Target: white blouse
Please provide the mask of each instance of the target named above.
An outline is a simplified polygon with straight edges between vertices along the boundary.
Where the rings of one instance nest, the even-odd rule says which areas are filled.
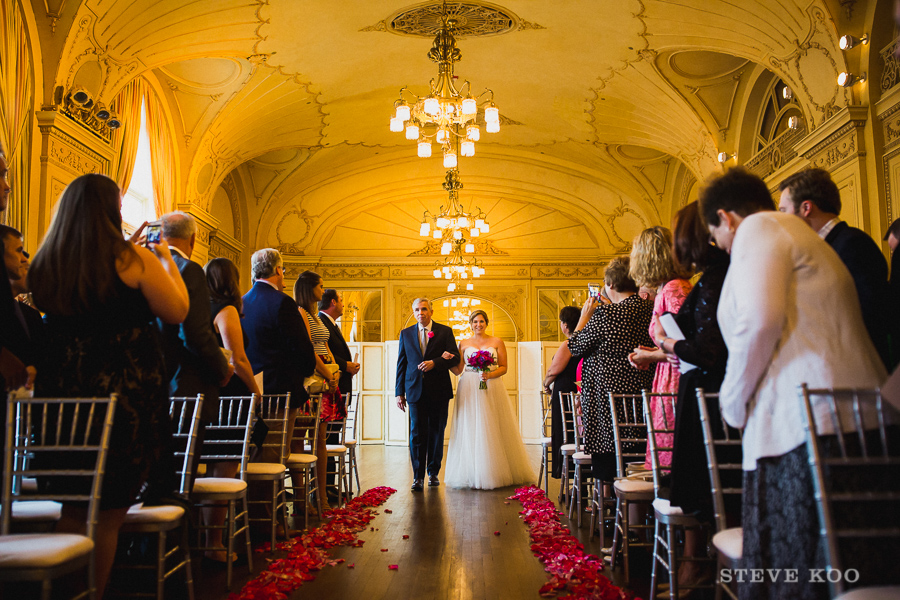
[[[758,458],[784,455],[804,442],[804,417],[799,387],[802,382],[814,387],[878,387],[887,375],[866,331],[852,277],[835,251],[798,217],[768,210],[746,217],[736,231],[731,252],[731,263],[722,290],[717,316],[729,352],[726,375],[720,390],[720,407],[727,422],[736,427],[745,426],[743,442],[743,470],[755,470]],[[817,422],[826,427],[823,410],[815,410]]]

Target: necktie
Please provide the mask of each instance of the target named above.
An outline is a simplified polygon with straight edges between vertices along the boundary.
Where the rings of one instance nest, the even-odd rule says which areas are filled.
[[[427,345],[427,331],[425,327],[421,327],[420,330],[420,347],[421,353],[424,357],[426,345]]]

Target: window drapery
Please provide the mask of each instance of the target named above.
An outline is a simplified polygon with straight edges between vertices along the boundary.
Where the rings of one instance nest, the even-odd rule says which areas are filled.
[[[163,107],[158,97],[150,86],[146,86],[144,97],[146,116],[146,127],[149,139],[153,180],[154,201],[157,215],[162,215],[175,209],[176,204],[175,191],[175,161],[173,143]]]
[[[142,78],[137,78],[125,86],[117,96],[113,103],[122,126],[117,130],[114,139],[114,145],[116,152],[111,167],[111,176],[116,182],[123,193],[128,189],[133,174],[138,147],[140,131],[142,102],[147,86]]]

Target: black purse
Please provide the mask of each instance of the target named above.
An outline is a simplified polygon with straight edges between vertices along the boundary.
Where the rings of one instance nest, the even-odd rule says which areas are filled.
[[[250,442],[260,450],[262,450],[262,448],[270,429],[265,420],[257,415],[256,420],[251,431],[250,438]]]

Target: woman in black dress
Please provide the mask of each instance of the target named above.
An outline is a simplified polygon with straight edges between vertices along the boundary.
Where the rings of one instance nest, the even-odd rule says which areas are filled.
[[[110,178],[92,173],[77,178],[63,191],[56,214],[30,269],[28,279],[36,305],[46,314],[48,343],[38,371],[35,394],[46,397],[98,397],[119,394],[110,441],[95,539],[95,560],[98,597],[102,597],[116,549],[119,530],[129,506],[140,499],[145,481],[174,481],[170,452],[171,430],[168,414],[168,385],[158,339],[156,317],[167,323],[181,323],[188,313],[188,293],[164,240],[141,248],[123,238],[119,188]],[[64,502],[57,533],[85,533],[86,505]],[[73,466],[80,461],[71,453],[54,458],[54,462]],[[41,480],[40,486],[64,493],[58,481]]]
[[[597,306],[597,299],[590,297],[585,304],[575,331],[569,339],[568,346],[573,358],[584,357],[582,385],[582,408],[584,424],[585,451],[592,455],[592,471],[597,481],[612,481],[617,474],[615,449],[608,398],[608,394],[638,393],[643,389],[651,389],[653,371],[635,369],[627,359],[635,347],[650,345],[649,328],[654,305],[637,295],[638,288],[629,275],[629,257],[619,257],[611,261],[605,272],[605,284],[611,303]]]
[[[677,341],[667,337],[661,327],[654,331],[655,341],[675,365],[681,359],[697,367],[681,375],[675,411],[675,429],[672,460],[670,498],[672,505],[681,507],[685,513],[699,512],[702,520],[712,519],[711,486],[695,389],[701,388],[710,393],[718,392],[725,374],[728,352],[716,319],[719,299],[729,264],[729,254],[709,244],[709,234],[700,216],[697,202],[692,202],[678,212],[674,222],[674,258],[684,267],[703,274],[685,300],[675,319],[685,339]],[[703,552],[706,538],[696,530],[687,530],[685,541],[685,556],[695,556]],[[699,573],[696,562],[684,562],[679,573],[680,585],[695,583]],[[708,399],[712,425],[721,430],[717,399]],[[740,462],[740,449],[737,453],[729,462]]]
[[[556,479],[561,478],[562,460],[560,453],[563,437],[563,423],[560,399],[560,394],[579,391],[576,385],[578,360],[573,359],[567,344],[563,344],[558,349],[553,358],[543,383],[545,393],[551,394],[551,476]],[[580,315],[579,309],[573,306],[565,306],[560,310],[559,317],[561,331],[568,339],[572,335],[578,322]],[[568,436],[574,435],[570,429]]]

